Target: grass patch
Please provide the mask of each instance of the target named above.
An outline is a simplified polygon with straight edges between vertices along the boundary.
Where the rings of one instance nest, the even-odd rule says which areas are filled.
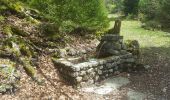
[[[170,55],[170,33],[161,31],[156,31],[146,30],[142,28],[141,27],[141,23],[138,21],[122,21],[121,34],[122,35],[124,36],[124,40],[132,39],[137,40],[139,41],[140,45],[141,48],[143,53],[148,54],[159,54],[160,56],[169,57]],[[113,27],[114,26],[114,22],[110,22],[110,27]]]

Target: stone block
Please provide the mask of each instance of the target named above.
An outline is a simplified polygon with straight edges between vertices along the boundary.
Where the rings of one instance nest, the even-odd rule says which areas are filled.
[[[87,73],[91,73],[95,70],[92,68],[91,68],[87,70]]]
[[[98,70],[98,74],[100,75],[103,74],[102,70]]]
[[[102,70],[104,68],[101,64],[101,66],[99,66],[99,69]]]
[[[82,77],[76,77],[76,81],[79,82],[83,81],[82,80]]]
[[[109,71],[110,73],[114,73],[112,72],[115,70],[111,69]]]
[[[86,71],[81,71],[80,74],[81,76],[86,75]]]
[[[116,35],[110,34],[106,34],[104,37],[103,35],[101,41],[117,41],[124,38],[123,37],[123,36]]]

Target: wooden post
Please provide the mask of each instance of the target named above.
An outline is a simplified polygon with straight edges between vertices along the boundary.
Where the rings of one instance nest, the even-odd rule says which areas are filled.
[[[107,32],[109,34],[121,35],[120,34],[121,24],[121,21],[120,20],[116,20],[115,23],[114,27]]]

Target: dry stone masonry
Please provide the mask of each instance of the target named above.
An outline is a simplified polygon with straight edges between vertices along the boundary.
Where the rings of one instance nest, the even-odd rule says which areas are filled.
[[[86,61],[79,63],[73,63],[80,58],[71,58],[65,59],[66,58],[57,59],[53,59],[54,63],[55,63],[57,68],[59,71],[61,76],[69,83],[76,87],[83,87],[94,83],[107,78],[117,73],[118,72],[122,71],[122,67],[126,67],[124,66],[125,62],[126,64],[128,63],[130,64],[135,62],[135,59],[134,59],[132,54],[130,53],[128,53],[123,55],[117,56],[112,56],[101,59],[93,58],[92,60],[92,58]]]
[[[99,81],[107,78],[113,75],[122,71],[126,70],[131,67],[134,66],[137,60],[134,56],[133,53],[130,53],[123,42],[123,36],[120,36],[119,31],[120,33],[120,29],[121,23],[119,20],[115,22],[115,27],[107,32],[104,36],[102,36],[100,43],[97,47],[96,56],[95,58],[89,58],[85,60],[82,61],[80,57],[78,58],[70,58],[66,59],[66,58],[57,59],[53,59],[53,60],[61,75],[66,81],[76,87],[84,87],[90,84],[92,84]]]

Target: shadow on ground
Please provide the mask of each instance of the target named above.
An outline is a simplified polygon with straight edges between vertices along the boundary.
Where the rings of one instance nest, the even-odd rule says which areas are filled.
[[[170,100],[170,47],[152,47],[148,48],[142,48],[141,50],[142,54],[141,58],[141,62],[145,64],[150,65],[150,69],[146,73],[138,75],[131,75],[130,80],[131,81],[130,88],[134,90],[139,91],[146,94],[151,94],[147,96],[149,97],[147,98],[151,98],[155,100]]]

